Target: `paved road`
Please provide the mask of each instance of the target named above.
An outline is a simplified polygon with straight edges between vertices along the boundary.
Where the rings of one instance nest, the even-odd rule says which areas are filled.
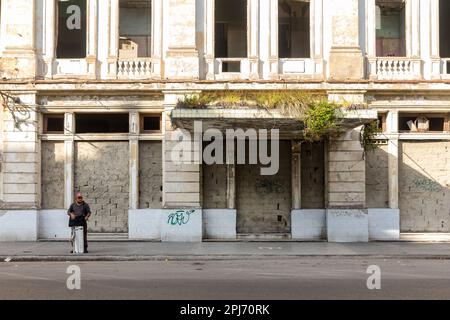
[[[252,260],[208,261],[199,262],[187,261],[121,262],[81,262],[77,264],[81,270],[81,290],[68,290],[66,284],[68,275],[66,271],[72,262],[0,263],[0,299],[192,299],[380,299],[450,299],[450,260],[419,260],[399,259],[373,260],[362,258],[303,258]],[[381,290],[367,290],[367,269],[368,265],[378,265],[381,269]]]

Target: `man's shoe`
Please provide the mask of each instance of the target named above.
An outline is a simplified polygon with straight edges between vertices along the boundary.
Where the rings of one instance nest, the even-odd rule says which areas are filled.
[[[84,253],[87,254],[88,252],[87,248],[85,251],[84,249]]]
[[[73,250],[71,250],[70,253],[73,254]]]

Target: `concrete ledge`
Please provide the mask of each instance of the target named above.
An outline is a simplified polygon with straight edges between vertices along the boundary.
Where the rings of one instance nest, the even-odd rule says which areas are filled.
[[[400,209],[375,209],[368,209],[369,223],[369,238],[372,240],[400,240]]]
[[[203,212],[203,231],[205,239],[236,239],[236,218],[237,214],[236,210],[228,209],[204,209]]]
[[[66,240],[70,238],[70,228],[68,227],[68,223],[69,219],[66,210],[63,209],[59,210],[41,210],[39,213],[39,239],[57,239]]]
[[[10,242],[19,241],[37,241],[38,237],[38,215],[37,210],[2,210],[0,213],[0,241]]]
[[[291,214],[292,239],[305,240],[317,240],[326,238],[326,209],[303,209],[301,210],[293,210]]]
[[[161,240],[161,225],[162,209],[141,209],[139,210],[129,210],[128,215],[128,229],[129,239],[156,240]]]
[[[202,213],[202,209],[163,209],[161,217],[161,240],[164,242],[202,242],[203,238]]]
[[[368,209],[327,209],[327,232],[328,242],[368,242],[369,238],[369,234]]]

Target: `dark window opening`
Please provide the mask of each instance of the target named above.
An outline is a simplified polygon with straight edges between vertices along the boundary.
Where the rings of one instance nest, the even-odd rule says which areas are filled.
[[[247,1],[243,0],[215,0],[215,56],[218,58],[243,58],[247,57]]]
[[[382,131],[380,132],[386,132],[387,129],[386,122],[387,115],[385,114],[379,114],[378,117],[378,122],[377,120],[378,125],[378,129]]]
[[[241,65],[240,61],[228,61],[222,63],[222,72],[241,72]]]
[[[439,10],[440,20],[439,22],[440,26],[440,56],[443,58],[450,58],[450,39],[449,35],[450,29],[450,1],[446,0],[440,0]],[[450,73],[449,65],[447,61],[447,73]]]
[[[412,114],[410,115],[400,115],[399,120],[399,131],[404,132],[443,132],[445,127],[445,117],[441,117],[436,115],[424,115]]]
[[[87,37],[86,26],[87,28],[86,17],[86,0],[67,0],[63,1],[61,0],[57,2],[58,6],[58,25],[57,29],[58,33],[57,38],[57,58],[68,59],[86,58]]]
[[[56,115],[44,115],[44,127],[43,129],[44,133],[58,133],[56,134],[64,133],[64,116],[63,114],[60,114]]]
[[[405,6],[405,0],[376,0],[376,56],[383,57],[393,56],[402,57],[406,56]]]
[[[279,58],[310,58],[310,3],[305,1],[283,0],[279,0],[278,20],[279,32]]]
[[[120,41],[119,58],[126,59],[131,59],[139,57],[151,57],[151,39],[152,11],[151,0],[142,0],[138,1],[134,0],[120,0],[120,9],[119,25]]]
[[[160,132],[161,130],[161,117],[159,116],[143,116],[142,119],[142,131],[145,132],[149,133],[154,132]]]
[[[129,113],[125,114],[76,114],[76,133],[129,133]]]

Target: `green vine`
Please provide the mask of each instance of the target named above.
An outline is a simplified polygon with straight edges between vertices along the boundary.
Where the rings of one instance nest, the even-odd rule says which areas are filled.
[[[361,144],[364,149],[365,153],[370,152],[368,151],[373,151],[377,148],[376,137],[382,131],[379,127],[378,119],[364,125],[363,126],[361,130],[360,138]]]

